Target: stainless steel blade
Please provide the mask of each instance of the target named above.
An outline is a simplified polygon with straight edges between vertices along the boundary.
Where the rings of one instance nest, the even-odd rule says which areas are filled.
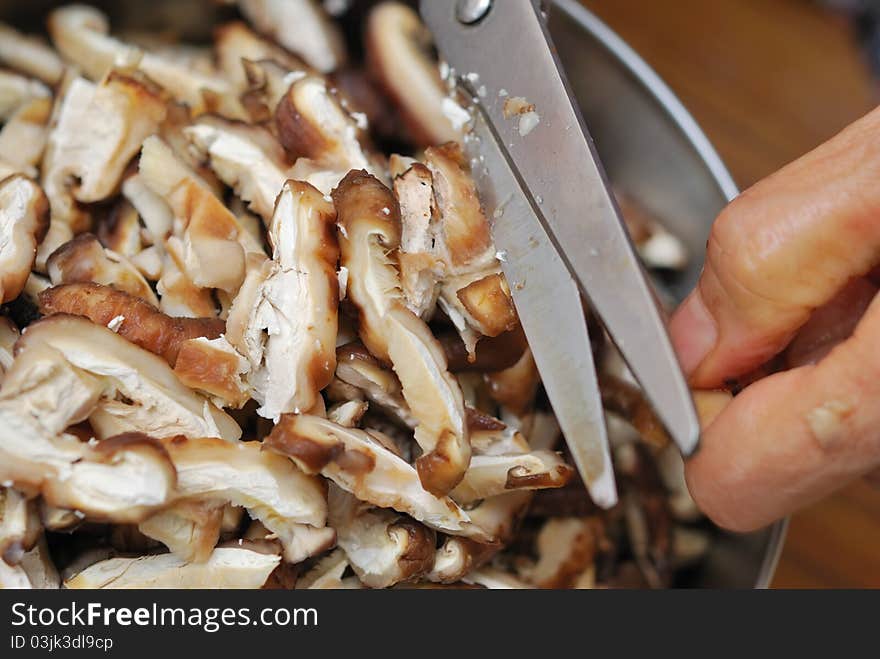
[[[645,273],[633,249],[589,135],[573,102],[544,25],[532,0],[495,0],[486,14],[467,26],[456,19],[456,0],[431,0],[421,3],[421,12],[445,61],[470,84],[527,193],[537,202],[536,211],[568,268],[603,323],[682,453],[688,456],[698,445],[699,425],[691,397]],[[535,104],[535,113],[525,120],[515,111],[524,104]]]
[[[483,205],[492,221],[492,233],[519,317],[541,375],[542,380],[579,472],[595,504],[607,509],[618,502],[600,393],[579,289],[535,213],[478,107],[475,111],[473,132],[465,146],[474,158],[473,176]]]

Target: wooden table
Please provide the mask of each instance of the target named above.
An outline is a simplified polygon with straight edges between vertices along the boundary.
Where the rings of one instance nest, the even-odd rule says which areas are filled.
[[[877,90],[846,21],[806,0],[583,0],[587,6],[618,32],[668,83],[704,129],[742,189],[824,141],[877,104]],[[880,490],[860,481],[793,517],[787,542],[773,584],[778,587],[880,587]]]

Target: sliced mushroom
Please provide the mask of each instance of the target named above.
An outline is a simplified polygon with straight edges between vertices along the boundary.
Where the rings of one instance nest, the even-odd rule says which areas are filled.
[[[165,241],[171,233],[174,219],[171,210],[161,197],[152,191],[141,176],[136,173],[126,178],[122,185],[122,194],[134,208],[137,212],[145,227],[145,232],[153,245],[161,249]]]
[[[461,580],[465,583],[478,585],[488,589],[529,589],[531,586],[523,582],[511,574],[500,569],[486,566],[475,570],[464,576]]]
[[[375,178],[362,171],[349,173],[333,194],[340,227],[341,263],[350,271],[349,298],[360,310],[360,337],[371,353],[381,360],[391,363],[402,384],[402,392],[414,417],[419,421],[414,437],[425,453],[415,462],[422,482],[427,490],[439,496],[445,495],[461,480],[471,456],[462,392],[457,382],[449,373],[442,349],[425,323],[403,305],[398,274],[387,254],[399,245],[398,207],[390,191]]]
[[[6,121],[16,110],[29,101],[36,98],[51,98],[51,93],[48,87],[42,83],[25,76],[10,72],[0,70],[0,121]]]
[[[139,254],[144,248],[144,228],[141,223],[138,211],[128,200],[121,198],[114,204],[107,216],[98,220],[96,234],[102,246],[129,259]],[[153,241],[148,236],[145,244],[149,244]]]
[[[110,69],[121,62],[138,68],[152,80],[165,89],[177,100],[188,105],[196,115],[207,111],[216,111],[232,117],[242,116],[243,112],[230,84],[220,76],[206,75],[184,64],[150,53],[143,52],[108,35],[109,25],[106,17],[96,9],[81,5],[68,5],[52,11],[48,20],[48,29],[53,42],[64,58],[74,63],[91,79],[96,81],[102,79]]]
[[[518,416],[523,416],[529,411],[533,404],[540,382],[540,376],[531,351],[528,347],[517,362],[512,366],[503,370],[484,374],[485,381],[488,385],[488,392],[492,399]]]
[[[418,424],[402,395],[400,382],[393,372],[386,368],[359,343],[353,343],[339,347],[336,352],[336,376],[342,382],[356,388],[358,397],[363,396],[373,404],[407,427],[414,429]],[[350,391],[345,397],[351,396]]]
[[[169,205],[180,228],[173,231],[182,238],[184,253],[184,271],[196,286],[207,288],[218,288],[232,294],[237,291],[244,277],[244,251],[240,241],[244,232],[235,217],[213,193],[200,177],[175,155],[168,145],[155,135],[144,140],[139,166],[140,175],[145,183]]]
[[[72,81],[63,96],[57,120],[50,133],[44,165],[46,184],[63,194],[69,188],[75,199],[81,202],[95,202],[108,198],[118,187],[125,168],[138,151],[145,138],[155,132],[166,115],[166,106],[159,90],[150,82],[136,73],[113,70],[96,85],[79,77]]]
[[[64,582],[65,589],[133,589],[156,588],[243,589],[253,589],[260,588],[280,562],[280,556],[258,552],[247,548],[227,548],[216,548],[205,563],[188,563],[172,554],[164,554],[131,558],[116,557],[95,563]]]
[[[16,565],[20,563],[24,554],[33,548],[39,538],[42,531],[36,501],[27,499],[23,494],[11,488],[3,487],[0,490],[0,559],[11,565]]]
[[[115,289],[146,302],[153,307],[158,307],[159,301],[146,279],[128,259],[120,254],[104,248],[93,234],[83,233],[60,247],[48,258],[46,264],[47,272],[53,285],[91,282]],[[69,312],[90,315],[81,311],[65,310]],[[63,308],[54,311],[65,311]]]
[[[638,431],[642,439],[648,444],[657,448],[661,448],[668,445],[670,441],[668,434],[639,388],[626,380],[610,373],[605,372],[600,374],[599,382],[604,406],[610,411],[614,412],[627,421]]]
[[[0,22],[0,61],[12,68],[39,79],[49,85],[54,85],[59,82],[63,74],[64,65],[57,53],[41,40],[35,37],[22,34],[11,26]]]
[[[63,315],[54,315],[31,325],[19,342],[18,351],[25,351],[29,346],[44,345],[57,351],[74,367],[103,380],[103,391],[111,396],[114,390],[120,400],[104,396],[88,417],[99,438],[131,431],[142,432],[158,438],[181,434],[198,437],[220,437],[230,440],[237,440],[242,432],[234,420],[207,400],[181,384],[165,361],[159,357],[129,342],[109,329],[79,317]],[[3,383],[1,393],[6,392],[15,364]]]
[[[243,62],[249,61],[271,60],[291,71],[296,70],[305,70],[306,66],[301,60],[284,49],[254,33],[247,25],[238,20],[218,26],[214,32],[214,46],[220,70],[236,90],[244,91],[248,84],[248,79]]]
[[[246,377],[250,369],[250,365],[223,336],[213,339],[202,337],[189,339],[181,343],[174,365],[174,372],[182,383],[209,396],[218,406],[240,408],[250,399],[250,390],[246,382]]]
[[[509,455],[474,455],[463,479],[450,494],[451,498],[461,505],[492,497],[513,490],[531,490],[563,487],[570,479],[575,471],[556,454],[549,451],[533,451],[528,453]]]
[[[7,121],[0,132],[0,159],[24,171],[30,172],[32,178],[36,178],[36,166],[41,162],[47,139],[47,125],[51,114],[52,104],[50,99],[41,97],[30,100],[18,108]]]
[[[287,178],[285,173],[289,166],[283,151],[273,136],[261,127],[237,123],[213,117],[203,117],[185,131],[186,136],[202,157],[206,159],[217,176],[225,183],[234,189],[237,195],[248,204],[248,208],[259,215],[267,225],[271,222],[276,200]]]
[[[667,230],[662,223],[629,195],[619,190],[615,190],[615,195],[630,236],[636,246],[641,258],[648,267],[675,270],[680,270],[686,267],[690,259],[686,249],[681,240]]]
[[[467,574],[487,561],[500,549],[500,545],[480,544],[467,538],[448,536],[444,540],[441,546],[436,550],[432,570],[425,576],[428,581],[445,584],[450,584],[458,582]]]
[[[386,588],[400,582],[414,579],[428,572],[433,565],[436,539],[435,532],[407,517],[391,510],[378,508],[365,504],[347,492],[331,485],[329,496],[330,524],[336,529],[338,546],[344,551],[352,568],[363,583],[372,588]]]
[[[421,163],[415,163],[402,174],[394,178],[393,189],[399,204],[401,217],[401,236],[398,257],[402,289],[408,308],[424,319],[429,319],[433,313],[439,292],[438,283],[443,268],[435,249],[435,237],[438,219],[433,192],[433,180],[430,170]]]
[[[357,400],[349,400],[336,404],[327,410],[327,418],[331,421],[342,426],[352,428],[357,427],[367,410],[369,406],[368,402]]]
[[[588,518],[561,517],[548,519],[541,528],[536,540],[537,562],[522,571],[521,576],[527,581],[539,588],[551,589],[566,588],[573,586],[578,577],[593,564],[597,551],[596,524],[602,524],[598,519]]]
[[[338,27],[332,22],[318,2],[314,0],[239,0],[238,5],[245,17],[261,32],[269,36],[286,49],[300,56],[312,67],[323,73],[327,73],[340,67],[346,61],[346,50],[342,35]]]
[[[346,571],[350,567],[347,557],[341,549],[337,549],[321,559],[296,581],[296,589],[334,589],[357,588],[362,587],[357,578],[342,578]]]
[[[327,80],[315,75],[309,75],[294,82],[280,102],[274,115],[280,142],[296,162],[289,174],[291,178],[308,182],[326,194],[337,186],[346,173],[353,169],[365,169],[375,176],[384,179],[384,166],[361,144],[361,136],[366,127],[362,121],[360,127],[354,117],[342,107],[340,100],[329,90]]]
[[[138,530],[145,535],[162,543],[174,554],[187,563],[203,563],[209,559],[219,538],[224,506],[223,501],[205,500],[184,500],[147,518],[138,525]]]
[[[332,205],[312,185],[288,180],[279,196],[268,232],[274,259],[265,262],[248,282],[230,310],[229,339],[252,362],[248,377],[254,398],[262,404],[257,413],[266,418],[277,419],[283,412],[310,411],[318,403],[319,393],[332,379],[335,366],[338,295],[336,268],[338,253],[333,224],[335,213]]]
[[[306,473],[320,473],[361,500],[383,508],[391,508],[409,515],[430,527],[454,535],[462,535],[486,542],[492,539],[490,535],[472,523],[468,514],[447,497],[435,497],[422,487],[415,469],[379,443],[364,431],[342,427],[328,420],[308,415],[284,415],[264,442],[265,447],[289,457]]]
[[[22,556],[19,566],[25,573],[32,588],[43,590],[55,590],[61,588],[61,582],[59,574],[54,564],[44,535],[41,535],[36,545]]]
[[[212,289],[197,286],[186,272],[186,255],[183,241],[174,236],[166,240],[163,251],[162,272],[156,286],[160,299],[160,309],[168,315],[195,318],[216,316],[219,310]]]
[[[246,60],[242,62],[248,83],[247,89],[241,96],[242,103],[249,114],[251,121],[257,124],[266,124],[270,130],[276,131],[273,120],[277,107],[292,83],[308,74],[312,71],[304,64],[300,67],[289,68],[273,60],[267,59],[261,59],[256,61]]]
[[[142,300],[126,293],[109,287],[88,282],[55,286],[39,294],[39,308],[44,315],[58,313],[84,316],[96,324],[108,327],[121,336],[144,349],[164,358],[170,366],[174,367],[178,361],[182,346],[192,338],[217,339],[225,329],[223,320],[212,318],[176,318],[168,316]]]
[[[325,531],[327,508],[323,484],[315,477],[304,474],[285,458],[268,451],[262,451],[260,442],[243,442],[233,443],[211,438],[174,438],[163,441],[178,472],[178,489],[182,496],[203,499],[214,499],[246,508],[253,519],[259,519],[268,530],[277,535],[284,548],[285,559],[291,562],[298,562],[309,556],[311,551],[320,552],[333,542],[332,531]],[[315,532],[310,534],[308,529],[304,526],[310,526]]]
[[[0,182],[0,226],[2,230],[0,244],[0,301],[7,302],[17,297],[23,289],[34,264],[37,246],[46,234],[48,225],[49,207],[46,197],[38,185],[23,176],[16,175]]]
[[[431,35],[412,8],[397,2],[383,2],[372,9],[367,21],[365,41],[366,55],[369,69],[397,106],[411,139],[421,146],[429,146],[462,139],[462,126],[457,119],[463,111],[449,95],[441,78],[436,61],[431,53],[432,42]],[[456,117],[455,123],[449,118]]]

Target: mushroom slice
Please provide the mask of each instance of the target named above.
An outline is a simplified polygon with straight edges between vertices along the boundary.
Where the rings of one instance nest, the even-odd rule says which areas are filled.
[[[140,175],[145,183],[169,205],[180,228],[174,232],[182,237],[184,252],[184,271],[196,286],[207,288],[218,288],[233,294],[237,291],[244,277],[244,251],[240,242],[240,235],[243,231],[235,217],[212,192],[202,179],[174,154],[168,145],[155,135],[144,140],[139,166]]]
[[[47,135],[47,125],[51,114],[52,104],[49,98],[38,97],[26,102],[17,109],[7,121],[0,132],[0,159],[20,169],[36,173],[35,167],[40,163],[46,143]]]
[[[122,183],[122,194],[134,208],[145,225],[145,232],[152,244],[160,248],[171,233],[174,219],[171,210],[161,197],[150,189],[139,174],[133,174]]]
[[[161,275],[157,283],[156,289],[160,297],[160,309],[168,315],[195,318],[216,316],[219,311],[211,289],[197,286],[185,272],[186,255],[183,242],[174,235],[165,241]]]
[[[481,273],[461,278],[452,278],[444,282],[441,293],[448,302],[454,294],[458,301],[457,308],[468,324],[483,336],[494,337],[516,328],[519,322],[505,277],[499,271],[486,274]]]
[[[218,406],[240,408],[250,399],[250,390],[246,382],[246,377],[251,365],[235,349],[224,336],[213,339],[202,337],[188,339],[181,343],[174,365],[174,372],[182,383],[210,397]]]
[[[0,23],[0,61],[12,68],[39,79],[49,85],[54,85],[59,82],[63,74],[64,65],[57,53],[45,43],[38,38],[22,34],[11,26],[5,23]]]
[[[52,11],[48,19],[48,29],[53,42],[63,56],[75,64],[92,80],[100,80],[115,66],[120,62],[135,66],[156,83],[168,91],[177,101],[187,104],[196,115],[208,111],[218,111],[227,116],[242,116],[243,112],[230,84],[221,77],[204,74],[185,64],[154,54],[146,52],[117,40],[108,34],[109,26],[106,16],[96,9],[81,5],[68,5]]]
[[[436,540],[435,532],[407,517],[391,510],[378,508],[365,504],[349,493],[331,485],[329,495],[330,524],[337,531],[337,544],[345,553],[350,564],[361,581],[370,588],[386,588],[400,582],[414,579],[428,572],[433,565]]]
[[[118,557],[101,561],[92,565],[65,581],[64,586],[69,589],[143,589],[148,588],[257,589],[263,585],[280,562],[279,556],[242,548],[225,547],[214,549],[207,561],[200,563],[188,563],[173,554],[165,554],[128,558]]]
[[[105,381],[105,390],[116,391],[122,400],[103,398],[92,412],[89,418],[99,438],[130,431],[139,431],[158,438],[177,435],[219,437],[233,441],[240,437],[241,431],[234,420],[207,400],[181,384],[165,361],[159,357],[129,342],[109,329],[81,317],[56,315],[31,324],[19,343],[19,351],[40,343],[59,351],[71,365]],[[5,392],[9,378],[9,374],[1,392]]]
[[[355,578],[343,578],[344,573],[350,566],[345,553],[340,549],[336,549],[313,565],[310,569],[297,580],[296,589],[335,589],[358,588],[362,587],[359,581]]]
[[[341,402],[327,410],[327,418],[331,421],[339,425],[350,428],[357,427],[367,410],[369,406],[367,402],[358,400],[348,400],[350,401]]]
[[[0,121],[6,121],[24,104],[35,98],[51,98],[51,93],[48,87],[40,82],[15,73],[0,70]]]
[[[0,226],[2,230],[0,245],[0,301],[7,302],[16,298],[22,291],[35,261],[37,246],[45,235],[48,227],[49,206],[45,195],[37,184],[21,175],[15,175],[0,182]]]
[[[457,115],[466,114],[449,95],[441,78],[436,61],[431,53],[432,43],[430,32],[421,22],[415,10],[397,2],[383,2],[372,9],[367,20],[365,42],[367,62],[370,71],[397,106],[411,138],[422,147],[463,139],[462,124]]]
[[[47,186],[62,193],[69,188],[75,199],[87,203],[100,201],[115,193],[125,168],[139,150],[144,139],[155,132],[166,115],[166,106],[159,90],[146,79],[134,72],[111,70],[97,85],[82,78],[72,80],[63,96],[56,123],[51,130],[44,167]]]
[[[272,59],[261,59],[256,61],[246,60],[242,62],[248,83],[247,89],[241,96],[242,103],[246,108],[252,122],[258,124],[269,123],[270,130],[275,130],[272,121],[279,103],[286,93],[292,83],[312,72],[304,63],[300,66],[289,68]]]
[[[593,564],[597,550],[597,541],[595,525],[602,523],[596,518],[561,517],[548,519],[542,527],[536,539],[536,546],[538,561],[521,572],[522,578],[539,588],[554,589],[571,587],[580,575]]]
[[[495,456],[474,455],[463,479],[450,494],[451,498],[462,505],[508,492],[512,490],[531,490],[563,487],[570,479],[574,470],[556,454],[549,451],[535,451],[523,454]]]
[[[236,346],[251,360],[250,381],[255,399],[262,404],[257,413],[266,418],[276,419],[284,412],[311,410],[318,402],[320,392],[331,380],[335,369],[338,295],[338,283],[335,271],[338,253],[333,224],[335,213],[332,205],[311,185],[295,181],[287,181],[279,195],[268,233],[273,249],[273,259],[260,267],[256,292],[249,281],[241,297],[236,299],[230,312],[231,342],[236,345],[238,334],[234,328],[240,316],[248,317],[245,325],[250,344]]]
[[[144,349],[163,357],[172,368],[177,364],[182,347],[192,339],[202,338],[206,340],[220,337],[225,328],[224,321],[214,318],[176,318],[168,316],[142,300],[124,292],[109,287],[88,282],[56,286],[42,291],[39,296],[39,308],[44,315],[59,313],[83,316],[97,324],[108,327],[121,336]]]
[[[277,63],[290,71],[305,70],[306,66],[301,60],[284,49],[253,32],[246,24],[240,21],[234,21],[219,26],[214,32],[214,47],[220,70],[236,90],[243,91],[248,85],[248,78],[244,64],[245,60],[252,61],[269,60]]]
[[[46,262],[47,273],[53,285],[93,282],[96,285],[103,285],[142,300],[154,307],[158,307],[159,301],[149,284],[142,275],[128,259],[120,254],[104,248],[93,234],[83,233],[55,250]],[[89,315],[78,311],[68,310],[68,312]]]
[[[42,530],[35,500],[29,500],[21,493],[9,487],[1,487],[0,492],[0,559],[11,565],[18,565],[26,551],[31,550],[37,542]]]
[[[412,414],[402,394],[400,381],[395,374],[385,367],[358,342],[339,347],[336,352],[336,375],[339,380],[358,389],[369,401],[409,428],[415,429],[418,423]]]
[[[37,544],[23,555],[19,567],[24,570],[32,588],[45,590],[61,588],[60,576],[52,560],[45,537],[41,535],[38,540]]]
[[[454,535],[463,535],[486,543],[492,539],[483,529],[473,524],[468,514],[447,497],[436,497],[422,487],[416,470],[406,462],[382,446],[365,431],[343,427],[315,415],[283,415],[264,443],[265,447],[289,457],[307,473],[323,475],[361,500],[382,508],[391,508],[407,514],[430,527]]]
[[[528,589],[532,587],[516,578],[515,576],[497,568],[489,567],[483,567],[469,573],[462,578],[463,583],[478,585],[488,589]]]
[[[606,409],[615,413],[630,423],[639,433],[644,442],[656,448],[662,448],[670,444],[670,439],[666,431],[638,386],[629,382],[623,378],[607,372],[600,374],[599,380],[603,403]]]
[[[645,208],[629,195],[619,190],[614,191],[629,234],[635,245],[643,262],[647,267],[675,270],[683,270],[690,260],[687,250],[681,240],[670,232]]]
[[[428,581],[445,584],[451,584],[459,581],[467,574],[484,563],[500,549],[500,545],[490,545],[478,543],[466,538],[451,536],[447,536],[441,546],[436,550],[433,567],[426,577]]]
[[[512,366],[504,370],[487,373],[484,376],[490,397],[506,409],[518,416],[523,416],[532,408],[537,391],[540,384],[540,375],[530,349],[527,348],[517,362]]]
[[[288,460],[274,453],[262,451],[260,442],[242,442],[234,444],[211,438],[184,439],[176,438],[164,442],[177,469],[179,493],[187,497],[214,500],[246,508],[252,517],[259,520],[282,544],[285,560],[293,564],[331,547],[336,537],[333,529],[325,528],[327,508],[323,485],[317,478],[303,474]]]
[[[98,220],[96,234],[100,242],[105,248],[130,259],[140,253],[144,246],[144,228],[141,224],[137,209],[128,200],[124,198],[115,203],[107,216]],[[153,241],[147,236],[147,245]]]
[[[280,142],[296,162],[289,175],[293,179],[307,181],[326,194],[336,187],[347,172],[353,169],[365,169],[375,176],[385,178],[384,166],[365,150],[360,139],[366,128],[362,119],[361,124],[342,106],[338,97],[332,92],[324,78],[314,75],[309,75],[294,82],[280,102],[274,115]]]
[[[433,313],[439,291],[437,285],[442,266],[435,251],[435,235],[438,220],[433,192],[433,180],[430,170],[421,163],[415,163],[401,175],[394,178],[393,189],[399,204],[401,216],[401,236],[398,257],[402,289],[408,308],[427,321]]]
[[[138,530],[145,535],[162,543],[174,554],[186,562],[203,563],[210,558],[219,538],[224,506],[223,501],[203,500],[182,500],[172,506],[149,517],[138,525]]]
[[[275,207],[275,202],[287,178],[285,172],[288,167],[285,154],[273,136],[263,128],[213,117],[203,117],[183,132],[200,155],[208,161],[215,174],[225,183],[234,189],[237,195],[248,204],[248,208],[259,215],[267,225],[271,222]]]
[[[312,67],[324,74],[336,69],[345,63],[346,57],[345,43],[339,29],[326,14],[322,7],[314,0],[239,0],[238,5],[244,16],[262,33],[266,34],[288,50],[300,56]]]
[[[340,227],[341,262],[350,272],[349,297],[360,311],[360,337],[371,353],[381,360],[390,361],[402,385],[402,393],[413,415],[418,421],[414,437],[425,453],[415,462],[421,481],[427,490],[439,496],[444,495],[457,485],[463,476],[470,458],[470,447],[462,392],[455,378],[449,374],[443,350],[425,323],[403,305],[398,274],[387,255],[399,245],[399,209],[390,191],[376,179],[365,172],[350,172],[333,193]]]

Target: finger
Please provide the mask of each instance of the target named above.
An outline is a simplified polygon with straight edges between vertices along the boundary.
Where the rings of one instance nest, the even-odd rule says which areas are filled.
[[[880,467],[880,408],[876,405],[880,392],[880,299],[874,301],[851,338],[835,347],[823,361],[771,376],[750,386],[738,396],[706,427],[698,453],[686,463],[686,475],[691,492],[699,506],[718,524],[735,531],[752,531],[823,497],[849,481]]]
[[[810,316],[811,311],[825,304],[851,278],[868,272],[876,264],[880,250],[880,186],[875,185],[880,173],[880,110],[875,110],[828,142],[743,193],[720,214],[713,227],[707,249],[706,264],[697,287],[672,318],[671,332],[684,369],[691,375],[692,384],[701,387],[716,387],[726,379],[748,372],[780,351]]]

